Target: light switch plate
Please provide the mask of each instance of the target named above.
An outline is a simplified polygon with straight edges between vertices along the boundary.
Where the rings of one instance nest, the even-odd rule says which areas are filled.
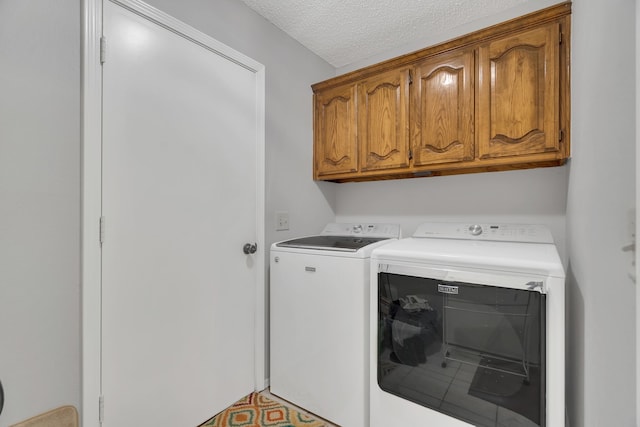
[[[276,212],[276,231],[280,231],[289,230],[289,216],[288,212],[284,211],[280,211]]]

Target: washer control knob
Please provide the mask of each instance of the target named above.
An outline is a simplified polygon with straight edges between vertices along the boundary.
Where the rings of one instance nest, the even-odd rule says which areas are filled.
[[[363,229],[362,225],[358,224],[353,226],[353,232],[357,234],[361,233]]]
[[[481,235],[483,231],[481,226],[477,224],[476,224],[469,226],[469,228],[468,229],[471,234],[471,235],[476,236]]]

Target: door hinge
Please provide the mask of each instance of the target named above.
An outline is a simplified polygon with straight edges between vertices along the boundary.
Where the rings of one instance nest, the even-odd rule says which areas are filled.
[[[104,399],[103,395],[100,395],[99,398],[99,423],[102,424],[104,420]]]
[[[103,64],[106,62],[106,39],[103,35],[100,39],[100,63]]]
[[[104,242],[105,232],[105,217],[103,216],[101,216],[99,222],[99,242],[101,246]]]

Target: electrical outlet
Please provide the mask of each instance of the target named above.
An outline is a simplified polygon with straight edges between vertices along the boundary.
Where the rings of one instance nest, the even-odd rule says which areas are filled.
[[[289,216],[288,212],[284,211],[278,211],[280,212],[276,212],[276,231],[280,231],[289,230]]]

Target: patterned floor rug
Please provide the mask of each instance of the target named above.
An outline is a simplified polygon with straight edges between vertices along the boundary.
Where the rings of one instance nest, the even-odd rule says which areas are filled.
[[[202,426],[223,427],[325,427],[325,423],[268,398],[258,393],[254,392],[240,400],[202,425]]]

